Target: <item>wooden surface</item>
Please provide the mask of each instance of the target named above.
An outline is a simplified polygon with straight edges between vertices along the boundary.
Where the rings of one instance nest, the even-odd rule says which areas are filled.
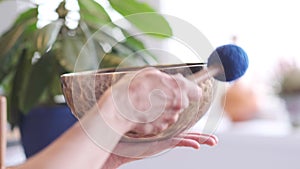
[[[1,134],[0,135],[0,169],[5,169],[5,161],[6,143],[6,111],[7,113],[6,104],[6,98],[1,96],[0,97],[0,130]]]

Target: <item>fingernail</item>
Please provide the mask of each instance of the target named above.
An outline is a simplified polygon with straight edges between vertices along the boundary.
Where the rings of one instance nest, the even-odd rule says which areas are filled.
[[[220,141],[219,140],[217,136],[214,136],[213,138],[216,144]]]
[[[201,144],[197,144],[197,146],[192,147],[197,150],[199,150],[201,146],[199,145]]]
[[[210,146],[216,146],[218,142],[214,139],[212,139],[213,144]]]

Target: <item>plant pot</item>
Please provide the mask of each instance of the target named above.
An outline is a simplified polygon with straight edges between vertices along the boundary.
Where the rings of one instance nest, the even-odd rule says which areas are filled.
[[[286,108],[289,114],[289,117],[292,125],[296,127],[299,127],[300,125],[300,93],[295,93],[293,94],[289,94],[283,95],[281,96],[285,103]]]
[[[24,151],[27,158],[37,153],[41,150],[47,146],[58,137],[65,131],[74,124],[77,120],[72,114],[68,106],[64,104],[52,106],[42,106],[35,108],[26,115],[23,116],[20,124],[21,140]]]

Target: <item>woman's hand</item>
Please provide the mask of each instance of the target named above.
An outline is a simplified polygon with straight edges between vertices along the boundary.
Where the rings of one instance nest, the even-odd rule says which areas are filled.
[[[125,76],[121,79],[107,91],[110,101],[109,108],[113,107],[118,117],[122,122],[126,121],[129,128],[129,130],[133,137],[151,136],[159,133],[164,130],[177,121],[180,113],[188,106],[191,101],[195,101],[199,102],[201,97],[201,90],[197,85],[183,77],[181,74],[173,75],[169,75],[153,68],[146,68]],[[107,115],[103,112],[104,120]],[[105,103],[100,105],[105,107]]]
[[[196,133],[185,133],[171,139],[160,141],[145,143],[119,143],[116,148],[114,152],[120,152],[117,154],[112,153],[106,162],[102,169],[114,169],[126,163],[142,159],[146,157],[152,156],[161,152],[168,149],[176,147],[188,147],[196,149],[199,149],[201,144],[203,144],[211,146],[215,146],[218,142],[217,136],[212,135]],[[150,147],[146,150],[145,147]]]

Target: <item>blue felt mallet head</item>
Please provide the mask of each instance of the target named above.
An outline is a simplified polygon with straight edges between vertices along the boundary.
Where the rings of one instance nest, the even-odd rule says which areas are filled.
[[[223,69],[223,71],[218,73],[213,77],[217,79],[217,80],[229,82],[237,79],[244,75],[248,67],[249,62],[248,57],[245,51],[240,47],[235,45],[230,44],[222,46],[221,46],[214,50],[210,56],[209,55],[207,66],[210,67],[221,64],[221,66]]]

